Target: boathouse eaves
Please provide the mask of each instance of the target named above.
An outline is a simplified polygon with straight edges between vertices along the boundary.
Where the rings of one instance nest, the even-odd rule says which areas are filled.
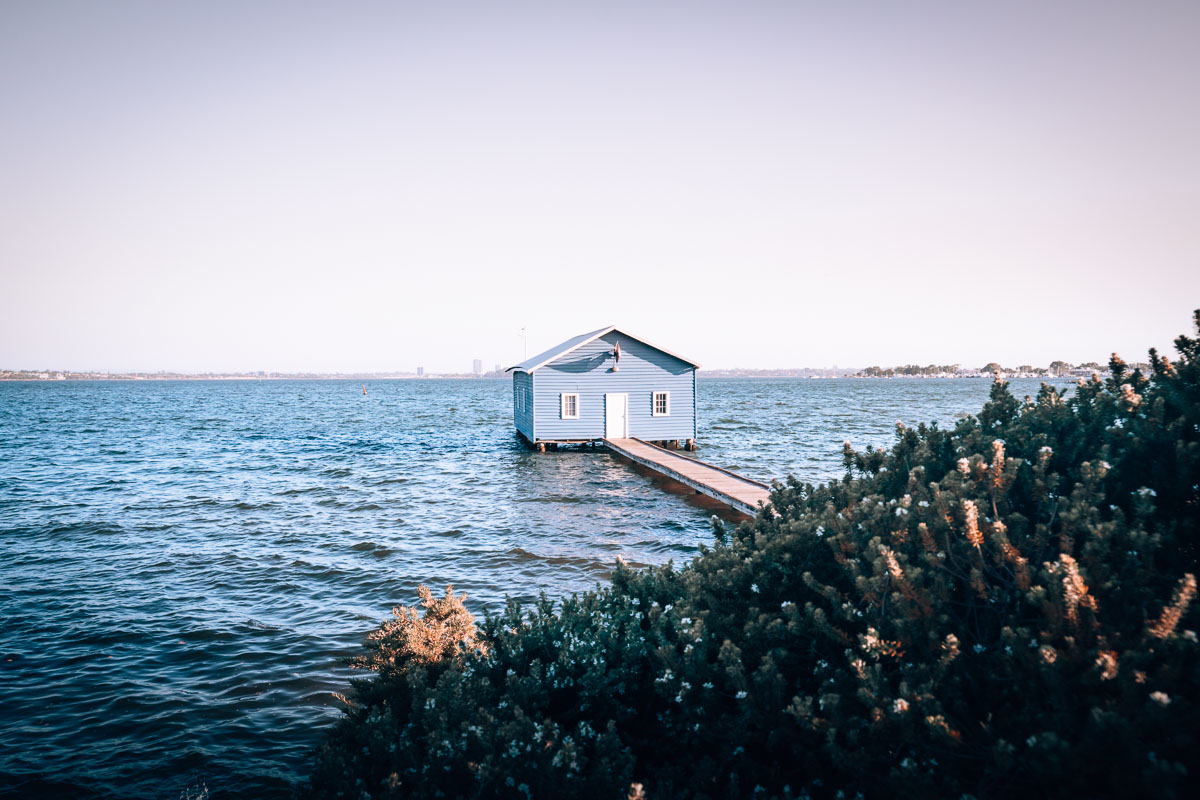
[[[632,339],[690,365],[695,369],[700,369],[700,364],[649,342],[642,338],[631,335],[619,330],[615,325],[603,328],[571,338],[555,346],[520,363],[507,368],[505,372],[523,372],[530,373],[554,361],[595,340],[614,332],[618,333],[627,339]]]

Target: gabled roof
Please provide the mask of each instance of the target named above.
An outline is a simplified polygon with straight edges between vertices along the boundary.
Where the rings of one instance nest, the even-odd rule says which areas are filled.
[[[634,336],[614,326],[609,326],[598,330],[576,336],[516,365],[509,367],[506,372],[517,371],[531,373],[535,370],[603,336],[615,331],[630,339],[634,340],[689,364],[695,368],[699,368],[700,364],[651,343],[640,337]]]

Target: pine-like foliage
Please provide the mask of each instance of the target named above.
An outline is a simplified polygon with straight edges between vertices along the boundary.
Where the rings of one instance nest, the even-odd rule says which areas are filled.
[[[406,656],[380,637],[367,663],[385,666],[379,677],[357,683],[355,704],[320,749],[310,791],[315,797],[627,797],[837,797],[1184,796],[1200,765],[1200,656],[1195,605],[1200,484],[1200,340],[1179,337],[1177,364],[1151,353],[1151,375],[1132,372],[1114,354],[1110,380],[1083,381],[1068,397],[1045,385],[1036,398],[1017,399],[998,380],[983,411],[948,430],[899,427],[890,451],[845,449],[846,478],[828,485],[777,484],[770,509],[719,538],[683,569],[617,570],[611,586],[529,608],[509,607],[434,660]]]

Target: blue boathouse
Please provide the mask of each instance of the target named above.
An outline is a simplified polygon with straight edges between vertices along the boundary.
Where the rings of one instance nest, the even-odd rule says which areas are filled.
[[[605,439],[635,438],[694,449],[696,436],[696,370],[700,365],[610,326],[568,340],[507,370],[513,373],[514,421],[517,430],[527,443],[543,451],[547,444],[587,443]]]

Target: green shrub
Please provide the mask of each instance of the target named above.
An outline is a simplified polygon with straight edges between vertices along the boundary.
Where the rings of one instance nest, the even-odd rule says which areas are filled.
[[[1200,341],[1180,336],[1178,364],[1151,353],[1151,375],[1131,372],[1114,354],[1109,381],[1084,381],[1067,398],[1050,386],[1020,401],[997,381],[983,410],[950,430],[899,427],[890,450],[845,450],[846,478],[821,487],[789,481],[774,487],[771,510],[729,532],[717,524],[718,541],[683,568],[618,569],[610,586],[525,610],[514,604],[474,629],[459,625],[441,658],[418,658],[398,639],[379,633],[365,664],[383,668],[377,677],[355,683],[355,702],[318,753],[310,792],[315,797],[421,796],[600,797],[645,797],[952,796],[1179,796],[1200,764],[1197,718],[1200,670],[1194,605],[1200,489]],[[447,631],[444,616],[426,619]]]

